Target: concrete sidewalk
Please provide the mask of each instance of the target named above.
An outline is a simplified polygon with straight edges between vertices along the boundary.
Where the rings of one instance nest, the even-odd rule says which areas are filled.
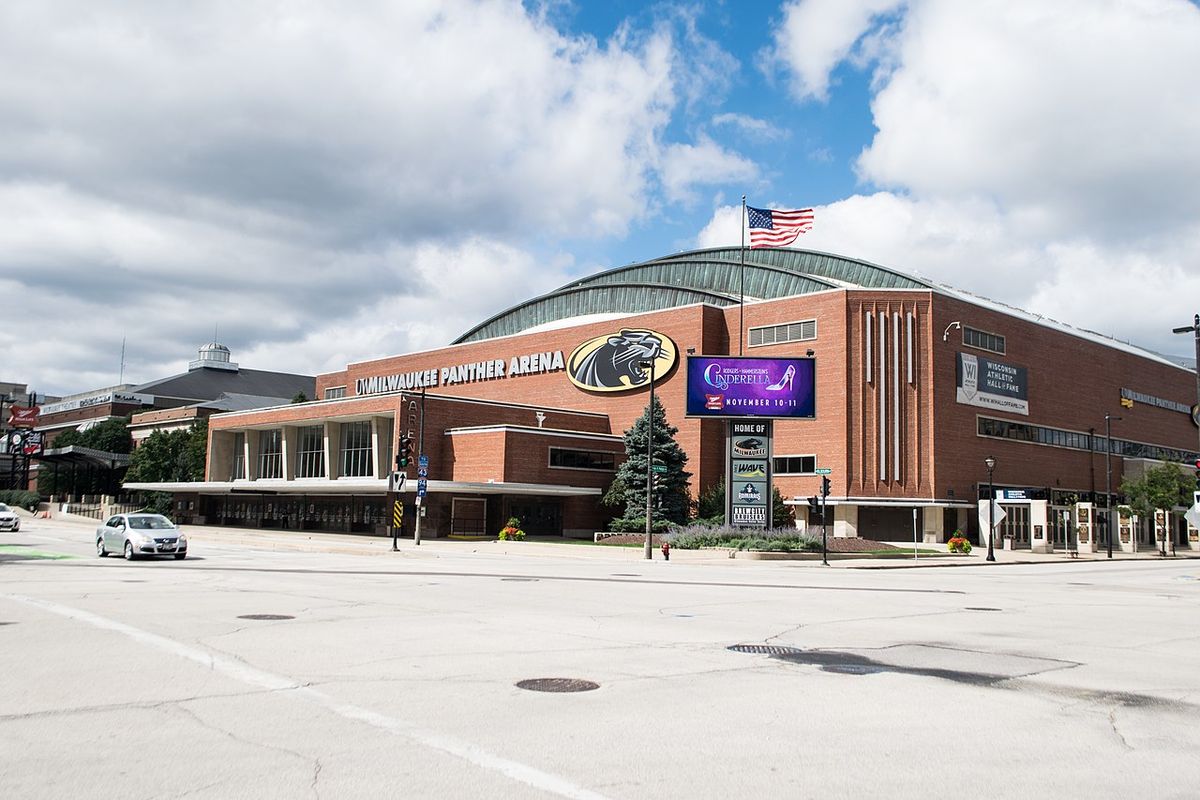
[[[494,556],[511,554],[558,559],[585,560],[599,559],[624,563],[645,561],[643,547],[612,546],[531,541],[424,539],[418,547],[410,537],[397,539],[397,552],[392,552],[392,538],[384,537],[312,531],[289,531],[211,526],[188,525],[183,527],[191,541],[202,544],[235,544],[261,550],[350,554],[379,556],[436,558],[443,555],[478,555]],[[670,560],[677,563],[751,566],[756,565],[856,569],[888,569],[1076,563],[1109,561],[1106,551],[1080,553],[1074,557],[1063,551],[1048,554],[1034,553],[1027,550],[994,550],[995,562],[986,562],[986,547],[976,546],[969,555],[932,554],[880,557],[866,557],[848,553],[829,553],[829,567],[823,567],[821,552],[796,554],[790,558],[772,557],[756,558],[751,554],[727,550],[672,550]],[[1114,552],[1112,561],[1139,561],[1200,559],[1200,552],[1186,550],[1164,558],[1155,551],[1135,554]],[[50,519],[90,528],[96,527],[101,523],[90,518],[58,513]],[[912,548],[912,542],[884,542],[899,548]],[[652,560],[663,561],[660,549],[654,548]],[[924,545],[924,550],[944,549],[944,545]]]

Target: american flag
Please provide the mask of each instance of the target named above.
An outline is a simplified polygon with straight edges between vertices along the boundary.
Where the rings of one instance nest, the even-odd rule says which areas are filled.
[[[782,247],[789,245],[801,234],[812,228],[814,213],[812,208],[796,210],[780,210],[760,209],[747,206],[751,248]]]

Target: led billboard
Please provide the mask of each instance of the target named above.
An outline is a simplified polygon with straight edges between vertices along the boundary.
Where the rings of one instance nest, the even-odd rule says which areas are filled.
[[[687,364],[687,416],[711,418],[815,418],[815,361],[811,358],[784,358],[709,356],[689,356]]]

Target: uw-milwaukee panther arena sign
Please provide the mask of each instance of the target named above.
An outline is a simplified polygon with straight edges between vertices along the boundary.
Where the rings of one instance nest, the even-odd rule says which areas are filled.
[[[499,358],[382,376],[357,379],[355,383],[355,395],[365,395],[445,386],[560,371],[564,369],[564,353],[560,350],[514,356],[508,361]]]
[[[567,375],[571,382],[580,389],[595,392],[620,392],[634,390],[650,384],[652,376],[655,383],[665,378],[677,363],[678,353],[675,343],[664,334],[646,329],[622,329],[619,333],[597,336],[578,346],[567,361]]]

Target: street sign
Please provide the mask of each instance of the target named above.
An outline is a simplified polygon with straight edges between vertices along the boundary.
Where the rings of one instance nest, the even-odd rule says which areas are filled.
[[[405,490],[407,475],[401,472],[391,472],[389,479],[389,483],[388,492],[402,492]]]
[[[1184,515],[1185,519],[1194,527],[1200,529],[1200,502],[1196,502]]]
[[[417,473],[418,478],[426,478],[428,473],[428,468],[424,466],[418,466]]]
[[[428,456],[424,454],[418,455],[418,467],[422,469],[426,469],[429,464]]]
[[[832,468],[818,468],[814,470],[815,474],[820,475],[828,475],[832,474]]]
[[[424,497],[427,493],[427,481],[423,478],[419,478],[417,482],[417,497]]]
[[[665,465],[652,465],[651,470],[656,473],[665,473],[668,471],[668,467]]]
[[[393,506],[393,526],[400,529],[403,525],[403,505],[401,500],[395,500]]]
[[[989,516],[988,505],[988,500],[980,500],[978,509],[979,523],[980,530],[986,532],[988,529]],[[993,526],[999,526],[1007,515],[1000,505],[996,502],[994,509],[992,518]]]

